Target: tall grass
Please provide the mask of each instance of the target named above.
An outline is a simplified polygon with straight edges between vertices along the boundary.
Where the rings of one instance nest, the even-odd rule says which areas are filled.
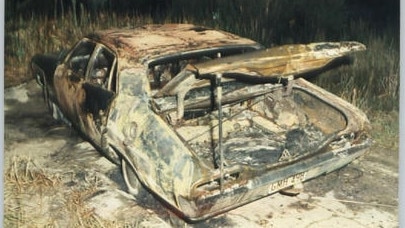
[[[353,65],[342,67],[334,71],[327,72],[319,77],[317,81],[321,86],[338,95],[367,111],[379,110],[390,111],[399,109],[399,50],[397,38],[386,34],[379,35],[372,31],[368,31],[368,37],[356,39],[362,42],[367,46],[367,51],[354,55],[355,59]]]
[[[369,49],[365,52],[357,55],[354,65],[325,73],[315,82],[366,110],[398,110],[399,102],[399,32],[394,27],[393,31],[379,32],[368,22],[361,20],[351,21],[347,19],[347,9],[345,9],[344,0],[329,0],[322,4],[314,0],[299,1],[263,0],[258,0],[253,4],[246,4],[245,0],[225,1],[194,1],[178,0],[173,2],[172,7],[166,17],[158,19],[128,11],[124,13],[112,12],[100,12],[92,15],[81,6],[75,13],[70,10],[62,16],[55,18],[43,16],[20,17],[13,17],[6,21],[5,49],[6,86],[14,85],[30,78],[28,64],[32,56],[36,53],[54,52],[69,47],[82,36],[95,30],[116,27],[133,27],[147,23],[193,23],[221,29],[254,39],[267,46],[279,45],[289,43],[304,43],[320,41],[356,40],[364,43]]]
[[[373,21],[366,21],[361,18],[354,20],[349,16],[350,9],[345,4],[345,0],[330,0],[322,2],[314,0],[295,0],[291,1],[261,0],[255,1],[255,4],[247,4],[244,0],[228,1],[218,1],[213,6],[202,2],[198,3],[180,0],[177,7],[182,11],[177,10],[171,19],[176,21],[179,17],[175,15],[182,15],[181,20],[187,20],[193,23],[202,23],[209,26],[226,30],[258,41],[268,47],[278,45],[292,43],[303,43],[329,41],[354,40],[364,43],[367,47],[367,52],[354,55],[355,60],[354,64],[348,67],[344,67],[322,74],[316,83],[349,101],[365,110],[379,110],[390,111],[399,109],[399,26],[388,24],[383,28],[374,26]]]

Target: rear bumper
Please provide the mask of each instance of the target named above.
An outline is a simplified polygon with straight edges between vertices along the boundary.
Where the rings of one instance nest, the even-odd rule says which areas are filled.
[[[197,196],[191,199],[186,199],[180,196],[178,197],[180,209],[176,208],[179,216],[189,222],[197,222],[212,217],[261,198],[272,194],[280,190],[293,185],[333,171],[346,165],[355,159],[364,154],[372,143],[372,139],[367,139],[361,143],[346,148],[329,151],[320,154],[283,167],[279,167],[256,176],[255,178],[248,180],[245,184],[223,189],[222,194],[219,189],[213,191],[209,194]]]

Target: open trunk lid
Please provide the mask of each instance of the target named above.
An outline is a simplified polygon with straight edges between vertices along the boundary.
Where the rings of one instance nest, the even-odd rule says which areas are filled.
[[[313,43],[305,45],[300,44],[296,45],[287,45],[248,53],[241,55],[224,58],[220,58],[212,61],[200,63],[194,65],[195,71],[199,75],[209,75],[221,73],[225,75],[230,74],[244,75],[250,78],[258,78],[262,77],[269,78],[276,78],[294,75],[300,75],[326,67],[335,60],[357,51],[362,51],[366,49],[365,45],[357,42],[348,42],[330,43]]]
[[[160,90],[155,96],[178,95],[184,94],[192,88],[205,86],[209,82],[199,80],[204,78],[207,79],[216,77],[220,73],[222,77],[248,81],[253,82],[285,82],[293,76],[305,76],[311,72],[316,72],[329,69],[345,62],[338,60],[343,60],[350,54],[358,51],[362,51],[366,50],[366,46],[358,42],[350,41],[345,42],[333,43],[332,42],[320,43],[286,45],[267,49],[250,52],[244,54],[226,57],[187,65],[183,71],[181,72]]]
[[[172,79],[154,94],[152,107],[172,128],[185,145],[203,162],[209,167],[210,171],[201,175],[192,185],[190,195],[178,197],[179,206],[187,218],[199,220],[252,200],[341,167],[362,154],[371,142],[367,135],[370,124],[365,114],[349,103],[302,78],[296,78],[304,74],[328,67],[334,61],[356,51],[365,50],[365,46],[356,42],[343,42],[339,43],[321,43],[305,45],[290,45],[197,63],[189,64]]]
[[[365,46],[357,42],[342,42],[338,43],[316,43],[305,45],[289,45],[263,50],[255,51],[244,54],[211,60],[194,64],[190,64],[155,94],[155,107],[173,127],[185,142],[195,151],[210,161],[214,154],[218,154],[223,151],[225,155],[214,157],[223,159],[236,164],[260,165],[271,166],[291,156],[305,154],[309,151],[319,151],[339,136],[364,130],[368,125],[368,120],[360,110],[351,111],[351,105],[331,94],[303,80],[295,82],[294,77],[327,67],[335,60],[344,57],[353,52],[365,50]],[[212,164],[221,164],[213,160]]]

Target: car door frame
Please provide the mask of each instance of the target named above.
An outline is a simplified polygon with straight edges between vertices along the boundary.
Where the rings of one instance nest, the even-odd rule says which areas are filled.
[[[89,59],[82,74],[79,73],[80,70],[74,71],[72,65],[73,60],[74,56],[72,56],[79,47],[79,46],[85,42],[94,44],[92,51],[88,54],[92,55],[97,45],[97,43],[86,38],[84,38],[76,43],[65,58],[63,62],[56,69],[54,78],[53,85],[55,89],[55,95],[59,108],[67,119],[69,120],[74,127],[80,128],[78,120],[76,102],[83,95],[81,90],[87,70],[89,61],[91,57]]]
[[[83,94],[80,98],[76,100],[76,107],[78,119],[80,123],[80,130],[85,133],[88,138],[101,147],[105,147],[102,139],[102,135],[107,124],[107,118],[111,104],[116,95],[116,88],[111,88],[117,78],[117,55],[110,49],[103,44],[97,43],[90,58],[82,85],[82,92]],[[91,72],[95,66],[95,63],[97,56],[102,50],[106,50],[112,55],[113,59],[109,65],[110,68],[107,73],[105,82],[101,85],[91,82]]]

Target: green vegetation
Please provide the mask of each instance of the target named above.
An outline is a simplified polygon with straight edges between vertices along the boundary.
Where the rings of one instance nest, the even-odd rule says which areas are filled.
[[[275,0],[256,0],[254,5],[244,0],[226,1],[201,1],[173,0],[169,8],[163,14],[161,9],[153,12],[149,10],[136,12],[129,9],[119,11],[115,10],[93,11],[86,10],[81,2],[75,10],[65,6],[61,11],[57,6],[47,15],[39,12],[13,14],[6,12],[5,35],[5,87],[12,86],[31,79],[29,64],[31,57],[36,53],[56,52],[71,46],[81,37],[95,30],[116,27],[134,27],[149,23],[192,23],[221,29],[257,40],[267,47],[291,43],[304,43],[326,41],[355,40],[364,43],[367,47],[367,51],[356,54],[354,64],[346,66],[324,73],[313,81],[319,85],[363,109],[371,119],[378,119],[387,112],[398,112],[399,106],[399,9],[395,7],[399,2],[393,1],[382,5],[376,0],[369,1],[355,0],[350,1],[340,0],[329,0],[322,3],[316,0],[295,0],[291,1]],[[7,9],[12,9],[10,2],[6,2]],[[147,3],[138,0],[138,6]],[[155,15],[158,11],[162,15]],[[396,126],[398,121],[393,120]]]
[[[399,12],[389,12],[385,18],[373,18],[377,14],[373,11],[362,12],[361,10],[376,10],[361,8],[370,5],[368,1],[361,6],[362,0],[355,0],[347,2],[343,0],[328,0],[321,4],[316,0],[295,0],[291,1],[273,0],[256,0],[255,5],[243,0],[227,1],[201,1],[173,0],[171,6],[163,15],[157,16],[153,12],[117,11],[108,10],[95,12],[86,10],[82,3],[74,12],[70,7],[63,10],[64,14],[58,13],[56,8],[50,17],[39,13],[23,14],[15,14],[7,13],[5,41],[5,87],[12,86],[31,79],[29,64],[31,57],[36,53],[56,52],[71,46],[82,36],[96,30],[117,27],[134,27],[149,23],[192,23],[225,30],[242,36],[251,38],[260,42],[267,47],[291,43],[304,43],[326,41],[355,40],[364,43],[367,47],[367,51],[356,54],[354,64],[346,66],[324,73],[313,81],[319,85],[358,106],[368,114],[373,123],[377,123],[381,119],[393,121],[385,124],[390,125],[398,125],[398,118],[384,118],[385,113],[393,112],[392,116],[397,116],[399,105]],[[391,143],[397,145],[398,131],[385,134]],[[392,1],[389,9],[396,8]],[[375,2],[379,0],[373,0],[375,6],[382,7]],[[383,19],[384,23],[378,22]],[[381,134],[376,140],[380,139]]]
[[[14,85],[30,79],[29,66],[30,59],[35,53],[54,52],[69,47],[82,36],[95,30],[116,27],[133,27],[148,23],[193,23],[221,29],[254,39],[267,46],[271,46],[292,43],[305,43],[319,41],[355,40],[365,43],[368,49],[365,53],[357,54],[354,65],[325,73],[317,79],[317,83],[336,94],[354,103],[364,110],[382,110],[386,111],[399,110],[399,27],[395,24],[375,26],[373,21],[366,21],[362,18],[353,18],[354,13],[349,9],[350,5],[343,0],[329,0],[322,4],[314,0],[299,1],[263,0],[257,0],[255,4],[246,4],[245,0],[229,1],[194,1],[178,0],[172,2],[171,8],[166,13],[164,18],[153,18],[148,14],[129,12],[122,13],[107,11],[101,11],[97,13],[89,13],[81,3],[77,10],[65,9],[65,13],[59,17],[30,14],[9,16],[6,22],[5,46],[6,86]]]

